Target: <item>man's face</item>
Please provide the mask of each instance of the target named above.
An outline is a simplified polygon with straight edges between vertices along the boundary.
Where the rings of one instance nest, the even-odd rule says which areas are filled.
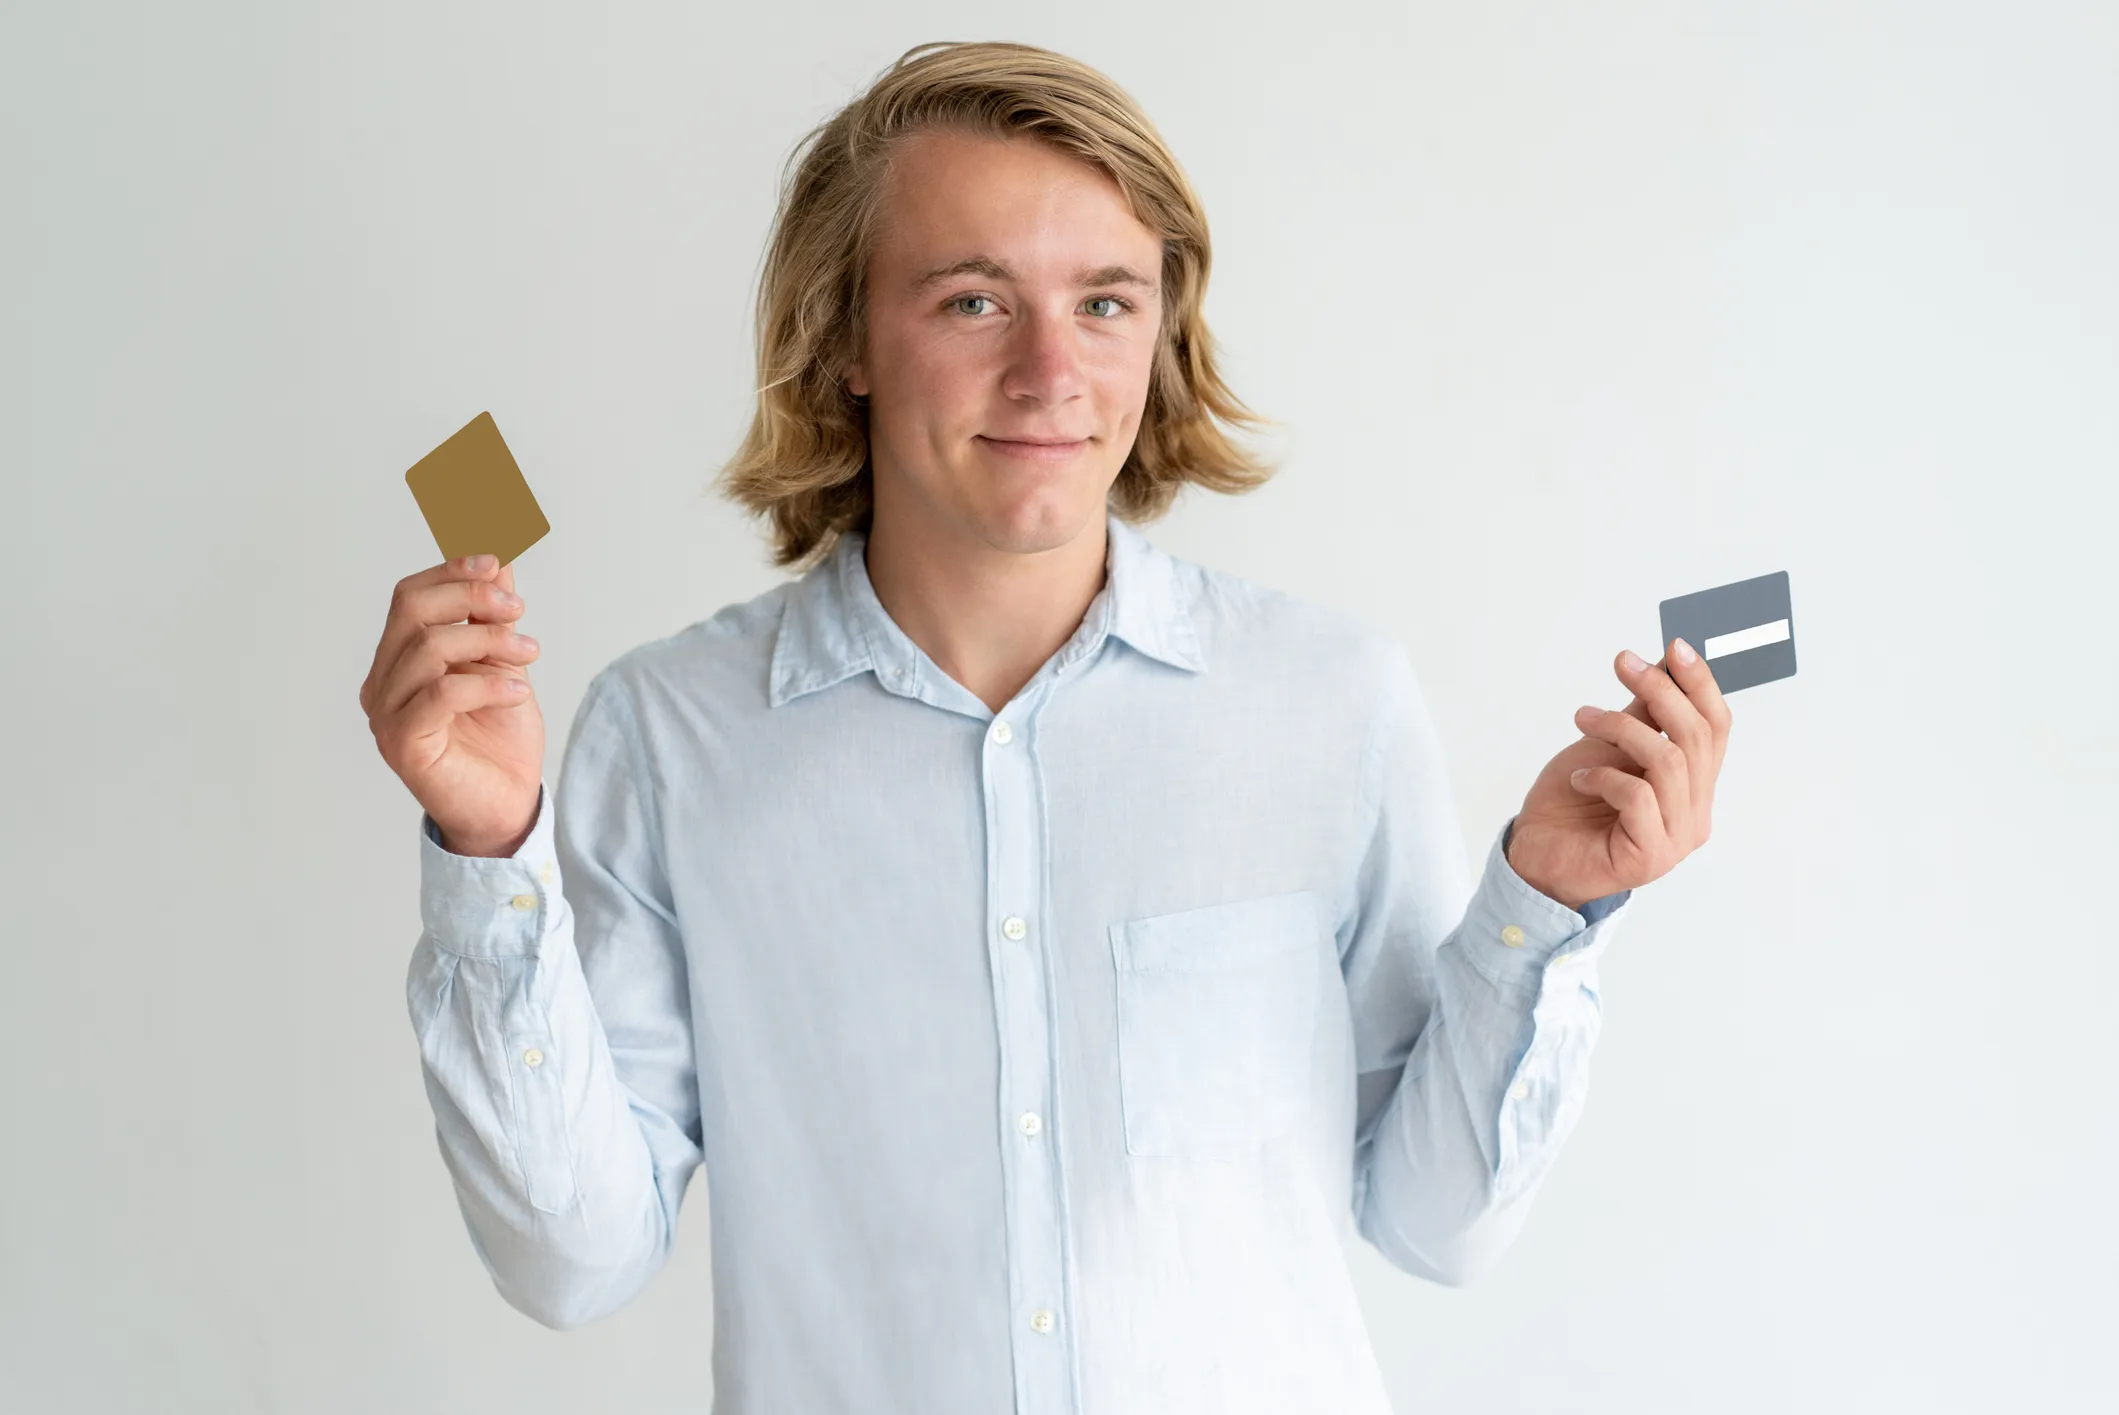
[[[1102,523],[1106,495],[1133,445],[1143,412],[1160,322],[1161,240],[1133,217],[1119,189],[1107,176],[1035,139],[1003,140],[930,130],[907,142],[891,176],[870,266],[867,349],[847,371],[846,387],[869,398],[869,431],[878,523],[892,518],[924,543],[958,541],[1018,553],[1049,550]]]

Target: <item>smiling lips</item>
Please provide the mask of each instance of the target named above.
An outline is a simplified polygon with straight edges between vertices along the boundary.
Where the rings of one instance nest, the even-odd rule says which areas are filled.
[[[980,436],[978,440],[991,449],[1003,455],[1020,459],[1046,462],[1064,460],[1086,446],[1087,438],[1068,441],[1005,440]]]

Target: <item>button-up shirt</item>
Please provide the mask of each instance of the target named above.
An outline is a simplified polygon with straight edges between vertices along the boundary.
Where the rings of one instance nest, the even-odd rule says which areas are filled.
[[[1354,1233],[1408,1274],[1456,1285],[1507,1248],[1582,1106],[1599,1016],[1596,968],[1625,896],[1577,912],[1534,890],[1508,866],[1502,831],[1472,881],[1435,734],[1403,651],[1357,619],[1170,556],[1113,516],[1103,584],[1074,634],[997,713],[936,667],[878,602],[856,532],[805,575],[615,659],[589,683],[529,837],[505,859],[456,856],[422,817],[422,916],[407,992],[440,1147],[476,1252],[504,1299],[548,1327],[571,1328],[620,1308],[666,1261],[689,1183],[703,1165],[711,1226],[715,1411],[1066,1415],[1389,1411],[1345,1260]]]

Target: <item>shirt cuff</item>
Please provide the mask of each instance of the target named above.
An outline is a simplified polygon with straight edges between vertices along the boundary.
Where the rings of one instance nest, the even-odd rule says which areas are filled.
[[[1578,913],[1529,885],[1508,862],[1505,849],[1513,827],[1512,817],[1495,839],[1460,930],[1461,945],[1480,972],[1498,985],[1536,985],[1548,967],[1572,961],[1585,961],[1602,952],[1603,939],[1630,898],[1630,890],[1589,902]]]
[[[443,847],[438,826],[424,810],[421,816],[421,881],[420,904],[422,925],[438,947],[464,957],[487,958],[529,957],[537,954],[552,900],[559,895],[559,872],[555,857],[553,813],[550,790],[541,782],[536,819],[528,836],[511,856],[499,857],[463,856]]]

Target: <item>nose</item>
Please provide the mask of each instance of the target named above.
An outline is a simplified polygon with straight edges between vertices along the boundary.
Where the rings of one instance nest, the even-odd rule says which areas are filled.
[[[1012,330],[1001,390],[1012,399],[1022,399],[1053,406],[1085,393],[1087,385],[1079,344],[1081,336],[1071,316],[1035,309]]]

